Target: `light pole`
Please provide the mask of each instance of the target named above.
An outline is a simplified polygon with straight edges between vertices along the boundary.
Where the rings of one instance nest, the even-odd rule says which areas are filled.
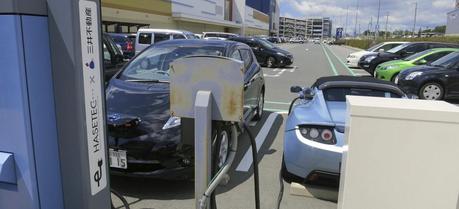
[[[389,12],[387,12],[386,16],[385,31],[385,39],[387,39],[388,33],[388,26]]]
[[[379,22],[380,14],[381,4],[381,0],[379,0],[378,3],[378,11],[377,20],[375,28],[375,38],[377,39],[379,36]]]
[[[413,28],[412,35],[414,38],[416,27],[417,14],[417,10],[418,4],[419,3],[415,2],[415,8],[414,19],[414,23]]]
[[[356,9],[355,22],[354,32],[354,36],[357,36],[357,28],[358,20],[359,6],[359,0],[357,0],[357,5]]]
[[[345,38],[347,35],[346,36],[347,32],[348,23],[349,13],[349,6],[347,6],[346,19],[344,32],[345,36],[344,34]]]

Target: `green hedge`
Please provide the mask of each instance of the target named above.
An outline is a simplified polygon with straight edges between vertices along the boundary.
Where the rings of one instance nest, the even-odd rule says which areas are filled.
[[[457,43],[459,44],[459,36],[449,36],[445,37],[440,37],[420,38],[404,38],[384,39],[373,40],[365,39],[360,40],[354,39],[346,40],[346,45],[354,47],[363,49],[367,49],[372,46],[381,42],[392,41],[406,41],[410,42],[423,41],[440,42]]]

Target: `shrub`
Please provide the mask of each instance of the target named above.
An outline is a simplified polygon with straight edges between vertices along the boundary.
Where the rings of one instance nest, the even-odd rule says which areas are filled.
[[[459,36],[446,36],[444,37],[438,37],[418,38],[401,38],[381,39],[376,40],[366,39],[359,40],[357,39],[352,39],[346,40],[346,45],[362,49],[367,49],[372,46],[379,43],[383,42],[394,41],[402,41],[415,42],[419,41],[440,42],[455,43],[459,44]]]

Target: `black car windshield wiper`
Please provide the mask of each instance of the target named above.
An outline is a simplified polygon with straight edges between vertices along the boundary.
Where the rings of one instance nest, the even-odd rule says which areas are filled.
[[[169,81],[154,79],[126,79],[128,80],[123,80],[127,82],[132,82],[147,83],[168,83]]]

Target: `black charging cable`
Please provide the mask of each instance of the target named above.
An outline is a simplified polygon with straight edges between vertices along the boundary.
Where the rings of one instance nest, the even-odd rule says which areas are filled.
[[[258,162],[257,151],[255,137],[254,139],[253,135],[246,124],[244,122],[243,126],[245,130],[248,134],[250,139],[251,145],[253,162],[254,168],[253,167],[254,173],[254,180],[255,200],[255,205],[256,209],[260,209],[260,205],[259,186],[259,181]]]
[[[288,115],[290,115],[291,111],[293,107],[293,106],[298,99],[300,99],[300,97],[296,97],[291,103],[289,107]]]
[[[112,188],[110,189],[111,193],[112,194],[114,195],[121,200],[123,207],[123,208],[128,209],[130,209],[129,204],[125,198],[118,192]],[[113,205],[113,201],[111,201],[111,209],[115,209],[117,208]]]
[[[280,209],[281,203],[283,198],[284,188],[284,184],[282,174],[282,170],[280,170],[279,175],[279,181],[280,187],[278,195],[277,204],[277,205],[276,209]]]

